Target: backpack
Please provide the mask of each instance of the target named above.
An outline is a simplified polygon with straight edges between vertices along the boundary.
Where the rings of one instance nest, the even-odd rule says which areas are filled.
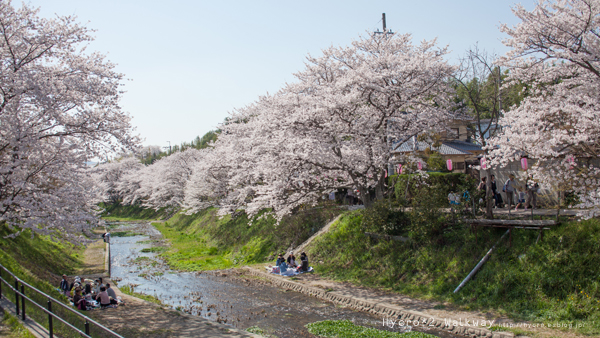
[[[504,184],[502,188],[502,192],[506,192],[506,184]]]
[[[78,309],[81,310],[87,310],[87,301],[85,299],[81,299],[77,305],[78,305]]]

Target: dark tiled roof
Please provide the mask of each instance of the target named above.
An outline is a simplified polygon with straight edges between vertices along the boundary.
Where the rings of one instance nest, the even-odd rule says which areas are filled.
[[[480,151],[482,150],[481,146],[476,144],[457,140],[453,140],[451,141],[447,141],[442,143],[440,147],[431,147],[431,150],[436,151],[443,155],[472,155],[474,151]],[[420,151],[424,151],[431,146],[427,143],[418,141],[416,145],[417,149],[415,149],[415,145],[412,139],[411,139],[403,143],[397,142],[393,144],[393,152],[412,152],[413,150]]]

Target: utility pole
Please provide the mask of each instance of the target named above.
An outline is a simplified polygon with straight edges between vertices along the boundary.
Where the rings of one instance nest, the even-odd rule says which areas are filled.
[[[171,142],[170,141],[166,141],[169,143],[168,150],[169,148],[169,153],[168,154],[170,155],[172,151],[171,144]],[[162,148],[166,148],[168,147],[164,147]]]
[[[374,34],[380,34],[393,35],[394,33],[390,30],[387,29],[386,24],[386,17],[385,13],[382,13],[382,18],[383,32],[380,32],[378,28],[377,31],[374,32]]]

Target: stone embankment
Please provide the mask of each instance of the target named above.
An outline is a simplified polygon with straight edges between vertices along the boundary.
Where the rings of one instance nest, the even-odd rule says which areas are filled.
[[[414,302],[410,305],[411,309],[390,303],[378,297],[372,297],[364,298],[359,296],[351,295],[346,292],[328,289],[292,280],[289,278],[264,272],[251,267],[245,267],[249,274],[269,279],[276,286],[312,296],[360,311],[367,312],[381,317],[385,320],[392,320],[399,324],[402,320],[403,325],[412,326],[426,326],[435,330],[445,331],[458,336],[477,338],[483,337],[490,338],[511,338],[515,335],[511,332],[494,332],[487,329],[496,321],[488,320],[478,320],[476,325],[472,321],[466,322],[468,315],[461,315],[450,317],[439,317],[430,312],[420,311]],[[482,322],[486,326],[481,326]]]

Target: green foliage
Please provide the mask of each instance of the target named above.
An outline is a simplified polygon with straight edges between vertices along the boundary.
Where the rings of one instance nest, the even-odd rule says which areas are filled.
[[[452,292],[502,234],[502,229],[478,229],[478,244],[467,227],[455,227],[452,232],[441,233],[444,245],[434,242],[402,242],[371,239],[363,235],[362,214],[355,212],[346,215],[332,226],[332,230],[313,241],[307,251],[317,270],[326,276],[368,286],[381,287],[417,297],[430,298],[454,303],[466,310],[493,310],[505,313],[516,319],[546,323],[558,321],[571,323],[580,333],[592,335],[600,334],[600,275],[596,267],[600,257],[600,220],[593,220],[568,223],[545,233],[544,240],[536,244],[537,231],[515,230],[512,236],[512,246],[508,247],[505,242],[498,246],[488,261],[472,281],[456,294]]]
[[[406,214],[403,211],[391,209],[387,201],[377,201],[369,208],[367,208],[362,211],[363,217],[363,224],[366,231],[390,235],[400,235],[409,228],[410,220]]]
[[[405,333],[393,332],[360,326],[356,325],[349,320],[326,320],[307,324],[306,326],[309,332],[320,337],[325,337],[364,338],[423,338],[436,337],[429,334],[418,332],[409,332]]]
[[[120,286],[119,289],[122,293],[142,299],[156,304],[162,305],[162,303],[157,297],[140,293],[134,291],[133,287],[130,285],[123,285],[125,286]]]
[[[216,209],[207,209],[192,215],[186,215],[182,212],[178,213],[165,223],[153,223],[156,227],[170,243],[169,250],[161,254],[171,268],[189,271],[223,269],[241,265],[263,262],[275,258],[277,253],[287,250],[291,246],[297,246],[326,224],[328,220],[334,218],[341,210],[333,206],[328,206],[299,211],[293,215],[285,217],[278,225],[272,217],[262,214],[251,220],[243,213],[235,218],[228,216],[219,219]]]
[[[183,151],[190,148],[201,149],[207,148],[211,142],[216,141],[220,132],[219,130],[215,131],[210,131],[201,137],[197,136],[193,141],[189,142],[184,142],[179,145],[175,145],[170,149],[166,151],[161,151],[160,153],[147,156],[140,161],[148,166],[149,165],[162,158],[168,156],[173,153],[179,151]]]
[[[447,171],[446,163],[445,162],[441,155],[437,152],[433,152],[428,156],[427,161],[427,166],[428,170],[435,171]]]
[[[468,175],[460,173],[444,173],[430,172],[427,179],[423,181],[418,175],[412,174],[395,175],[390,177],[389,182],[396,182],[395,187],[395,193],[396,199],[400,204],[409,205],[414,197],[418,195],[431,195],[430,208],[439,207],[448,207],[448,194],[453,191],[461,194],[468,190],[472,196],[476,190],[477,184],[476,180]]]
[[[8,327],[10,331],[10,335],[9,338],[35,338],[35,336],[29,332],[29,330],[25,328],[17,318],[11,315],[7,312],[5,312],[2,320],[2,324]]]

